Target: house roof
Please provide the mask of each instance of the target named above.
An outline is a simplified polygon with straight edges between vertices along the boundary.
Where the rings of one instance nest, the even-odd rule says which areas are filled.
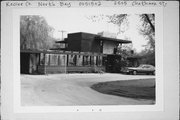
[[[124,44],[128,43],[132,43],[132,41],[119,39],[114,38],[106,37],[99,35],[90,33],[82,32],[79,32],[75,33],[69,33],[72,34],[87,34],[95,36],[95,40],[109,41],[111,41],[119,43],[124,43]],[[67,43],[67,39],[69,38],[66,38],[62,41],[56,41],[56,43]]]
[[[67,41],[57,41],[54,43],[67,43]]]
[[[100,36],[95,37],[96,40],[109,41],[111,41],[119,43],[125,43],[123,44],[128,43],[132,43],[132,41],[119,39],[106,37]]]
[[[62,41],[55,41],[55,43],[67,43],[67,38],[66,38]]]

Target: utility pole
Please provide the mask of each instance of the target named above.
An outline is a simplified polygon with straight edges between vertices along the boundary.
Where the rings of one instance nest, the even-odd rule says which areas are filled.
[[[57,31],[62,33],[62,41],[64,39],[63,34],[63,33],[68,32],[63,30],[59,30]]]

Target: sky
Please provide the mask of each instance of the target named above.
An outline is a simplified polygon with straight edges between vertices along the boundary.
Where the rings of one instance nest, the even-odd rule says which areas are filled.
[[[88,16],[97,15],[103,15],[124,14],[126,13],[119,13],[118,10],[114,9],[111,10],[107,9],[100,9],[102,10],[96,9],[81,9],[75,8],[73,9],[65,9],[61,10],[57,9],[56,11],[43,12],[45,13],[41,14],[46,20],[49,25],[54,28],[54,32],[53,37],[56,38],[62,39],[62,33],[60,32],[61,30],[66,31],[63,35],[63,38],[66,38],[68,33],[81,32],[86,32],[96,34],[100,32],[105,31],[112,33],[117,33],[120,27],[112,23],[109,23],[105,20],[100,20],[96,22],[92,22],[92,20],[87,19]],[[139,35],[138,27],[141,23],[139,20],[139,16],[134,13],[130,13],[128,17],[129,25],[128,29],[123,33],[120,34],[116,37],[119,39],[123,39],[127,40],[127,38],[132,41],[132,45],[136,52],[139,52],[144,49],[143,44],[144,46],[147,42],[144,37],[140,34]],[[122,25],[121,28],[123,27]]]

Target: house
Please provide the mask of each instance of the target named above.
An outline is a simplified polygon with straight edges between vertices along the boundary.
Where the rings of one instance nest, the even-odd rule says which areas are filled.
[[[97,53],[108,54],[115,54],[116,51],[118,46],[124,44],[131,43],[131,41],[119,39],[107,37],[105,37],[102,35],[93,34],[89,33],[81,32],[77,32],[79,33],[74,33],[68,34],[68,38],[64,38],[66,39],[63,41],[58,41],[55,43],[65,44],[66,47],[60,50],[72,51],[85,52]],[[55,49],[54,49],[52,50],[57,50]]]
[[[65,41],[56,41],[57,44],[64,44],[65,48],[53,48],[49,50],[44,51],[36,50],[21,50],[21,55],[20,53],[21,61],[21,73],[32,74],[38,74],[57,73],[78,72],[95,72],[102,71],[111,72],[112,69],[116,62],[116,59],[121,60],[121,56],[116,55],[117,47],[120,45],[124,44],[131,43],[131,41],[124,40],[113,38],[107,37],[100,35],[88,33],[80,32],[76,33],[71,33],[67,35],[69,36],[63,40]],[[109,60],[114,60],[112,61],[107,61]]]

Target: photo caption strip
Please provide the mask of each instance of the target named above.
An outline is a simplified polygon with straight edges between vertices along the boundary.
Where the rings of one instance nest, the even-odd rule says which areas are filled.
[[[17,7],[21,8],[27,7],[50,8],[63,8],[80,7],[104,7],[108,6],[115,7],[165,7],[167,6],[167,2],[165,1],[6,1],[8,2],[3,2],[5,5],[5,7]]]

